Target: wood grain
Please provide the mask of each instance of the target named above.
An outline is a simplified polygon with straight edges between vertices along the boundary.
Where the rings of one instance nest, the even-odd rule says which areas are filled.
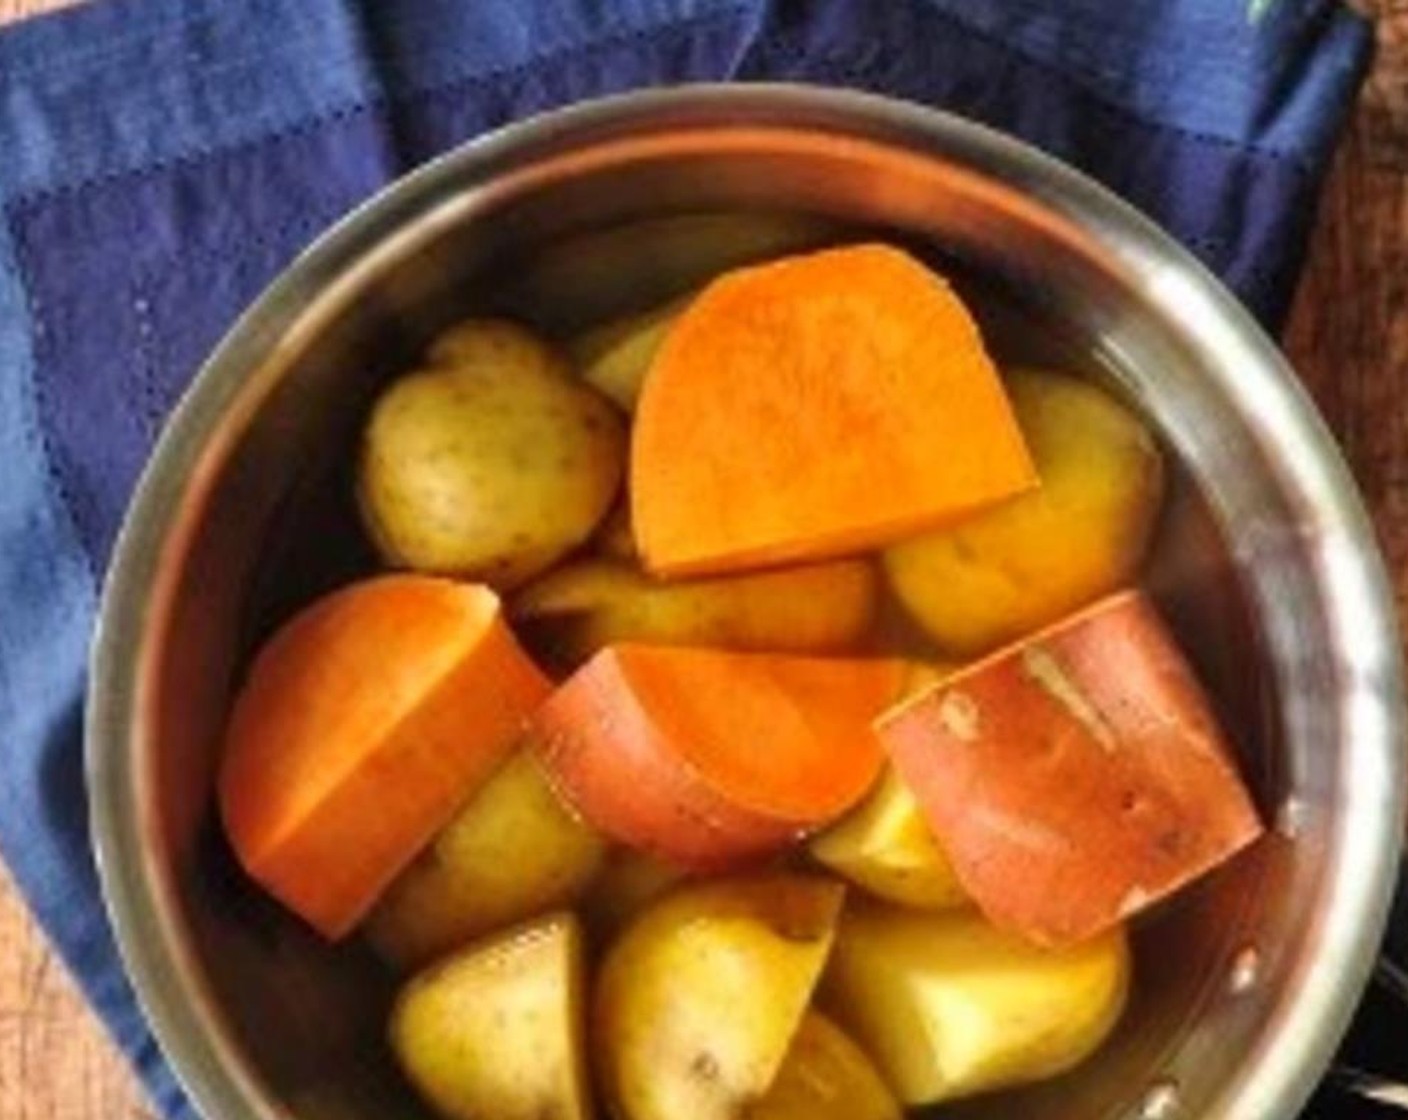
[[[1286,342],[1291,356],[1342,443],[1367,500],[1390,563],[1401,610],[1408,609],[1408,0],[1360,4],[1378,11],[1380,50],[1377,66],[1340,151],[1324,201],[1309,263]],[[19,903],[9,879],[0,870],[0,1120],[133,1120],[151,1116],[138,1089]],[[65,0],[0,0],[0,22],[59,6]]]
[[[0,0],[0,23],[11,22],[17,19],[66,6],[75,0]],[[0,1112],[0,1118],[8,1119],[8,1115]]]
[[[1408,0],[1386,0],[1378,9],[1379,54],[1373,74],[1338,153],[1285,344],[1288,353],[1340,441],[1363,492],[1387,556],[1401,617],[1408,608]]]
[[[0,866],[0,1120],[147,1120],[154,1117],[120,1057],[78,996],[64,970],[26,914],[8,876]]]

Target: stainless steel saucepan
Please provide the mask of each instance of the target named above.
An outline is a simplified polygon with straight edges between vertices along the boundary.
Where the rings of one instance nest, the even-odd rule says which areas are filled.
[[[104,886],[128,967],[168,1056],[209,1120],[382,1120],[423,1115],[390,1071],[380,1038],[389,982],[356,944],[328,949],[249,887],[235,869],[214,822],[210,784],[232,688],[252,645],[298,602],[363,568],[345,466],[370,393],[438,328],[469,309],[507,308],[559,332],[687,282],[728,240],[729,220],[898,239],[949,271],[979,310],[988,339],[1004,360],[1074,364],[1105,380],[1153,420],[1177,469],[1148,585],[1193,655],[1237,743],[1270,832],[1262,844],[1139,927],[1135,993],[1124,1029],[1097,1059],[1069,1077],[1019,1095],[969,1103],[944,1115],[1059,1120],[1184,1117],[1279,1120],[1293,1116],[1322,1074],[1372,971],[1404,833],[1404,684],[1393,610],[1370,527],[1336,448],[1277,350],[1216,281],[1148,221],[1078,174],[1023,145],[951,116],[865,95],[783,86],[685,88],[613,98],[519,123],[462,148],[384,191],[321,239],[268,288],[213,354],[163,434],[125,522],[103,604],[87,727],[94,824]]]

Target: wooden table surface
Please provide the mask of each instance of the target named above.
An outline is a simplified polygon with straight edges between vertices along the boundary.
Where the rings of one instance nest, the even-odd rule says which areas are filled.
[[[1380,46],[1377,64],[1340,150],[1323,205],[1308,268],[1286,344],[1292,358],[1341,441],[1372,510],[1393,571],[1400,610],[1408,610],[1408,0],[1381,0],[1361,5],[1377,14]],[[0,1120],[135,1120],[152,1116],[149,1107],[20,904],[9,880],[0,868]],[[0,0],[0,23],[58,5],[64,0]]]

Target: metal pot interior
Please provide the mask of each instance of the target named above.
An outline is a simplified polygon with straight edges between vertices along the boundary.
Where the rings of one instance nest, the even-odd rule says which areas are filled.
[[[381,1039],[392,981],[357,942],[328,948],[244,882],[220,836],[210,791],[223,718],[251,647],[298,604],[373,565],[354,518],[349,467],[368,398],[385,378],[408,366],[434,330],[463,314],[503,310],[553,333],[669,297],[718,265],[727,238],[676,236],[729,214],[825,242],[877,236],[908,244],[950,275],[978,311],[988,343],[1001,360],[1076,368],[1113,386],[1156,424],[1175,478],[1146,581],[1211,689],[1270,830],[1262,845],[1139,923],[1135,988],[1124,1026],[1095,1061],[1043,1087],[942,1109],[945,1116],[1099,1119],[1140,1115],[1176,1094],[1184,1115],[1258,1116],[1243,1091],[1249,1070],[1276,1060],[1294,1004],[1307,985],[1358,982],[1315,972],[1325,906],[1344,870],[1338,819],[1346,799],[1345,641],[1328,598],[1319,514],[1284,481],[1274,415],[1254,416],[1228,389],[1229,372],[1206,344],[1205,304],[1192,298],[1185,318],[1169,313],[1169,286],[1192,282],[1162,259],[1144,269],[1031,192],[1032,183],[881,135],[843,138],[768,122],[696,124],[684,119],[665,131],[606,130],[565,147],[548,131],[497,162],[489,158],[428,205],[389,205],[359,226],[367,250],[337,269],[309,266],[270,295],[276,314],[216,358],[221,385],[178,424],[152,471],[172,515],[167,531],[123,547],[147,550],[152,579],[143,639],[133,653],[140,734],[134,734],[134,814],[146,847],[139,868],[160,912],[153,937],[170,939],[167,975],[134,968],[148,1000],[181,999],[237,1070],[185,1067],[212,1119],[249,1115],[317,1120],[380,1120],[426,1116],[391,1068]],[[1315,1071],[1282,1079],[1277,1091],[1300,1093]],[[190,473],[172,474],[183,454]]]

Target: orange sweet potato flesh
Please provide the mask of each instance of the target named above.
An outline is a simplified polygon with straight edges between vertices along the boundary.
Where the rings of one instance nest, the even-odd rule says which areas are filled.
[[[595,827],[632,847],[691,869],[717,869],[787,847],[802,833],[834,819],[861,798],[875,780],[884,754],[870,724],[899,694],[906,667],[898,660],[825,659],[624,644],[605,648],[560,687],[535,715],[535,743],[558,791]]]
[[[1139,911],[1225,860],[1259,836],[1262,827],[1203,692],[1153,607],[1139,592],[1122,592],[949,678],[880,720],[878,732],[945,849],[963,886],[995,924],[1052,947],[1083,940]]]
[[[946,282],[902,251],[878,244],[864,244],[793,257],[729,273],[710,284],[680,317],[648,371],[633,427],[630,489],[634,526],[647,568],[661,575],[708,574],[855,553],[946,524],[1035,486],[1037,477],[1002,387],[970,314]]]
[[[221,815],[236,855],[252,877],[325,936],[335,940],[352,929],[384,888],[503,759],[551,686],[519,647],[500,614],[499,600],[487,587],[413,575],[395,575],[368,580],[332,593],[300,612],[260,650],[233,707],[218,784]]]

